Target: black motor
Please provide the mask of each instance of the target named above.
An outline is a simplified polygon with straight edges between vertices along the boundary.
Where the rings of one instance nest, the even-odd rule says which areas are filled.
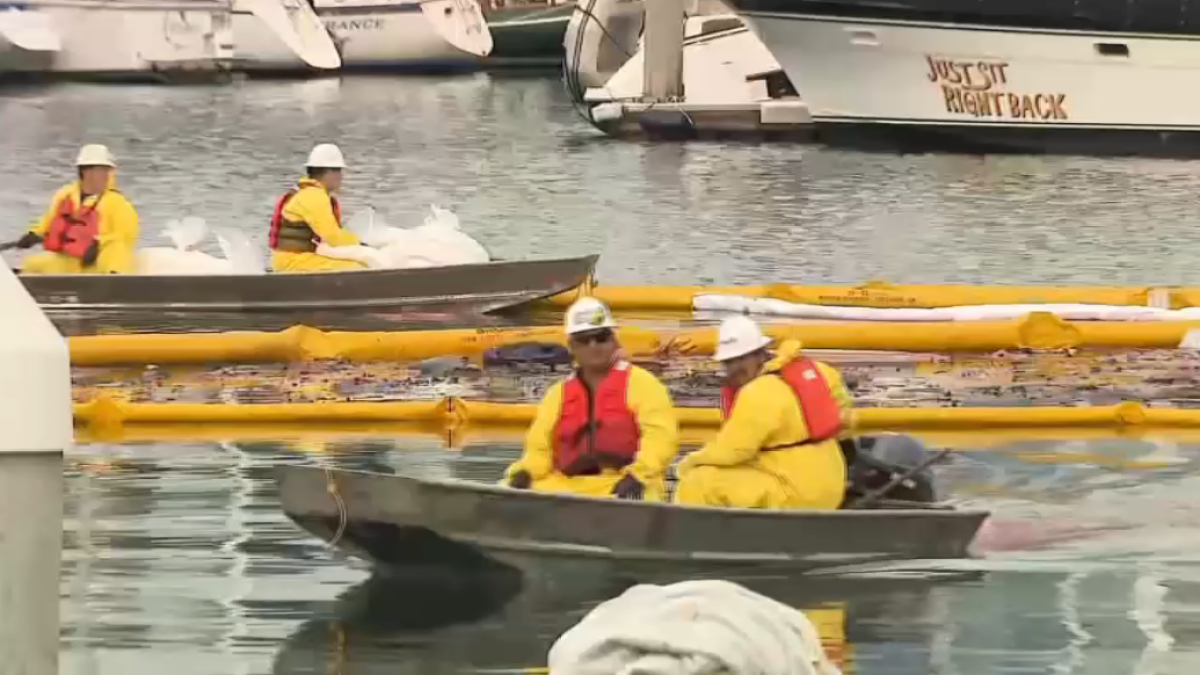
[[[899,434],[883,434],[843,440],[841,444],[848,468],[848,483],[845,504],[849,504],[860,497],[883,487],[892,480],[927,462],[933,455],[922,442],[910,436]],[[933,503],[938,500],[932,471],[927,467],[910,476],[890,490],[882,499],[924,503]]]

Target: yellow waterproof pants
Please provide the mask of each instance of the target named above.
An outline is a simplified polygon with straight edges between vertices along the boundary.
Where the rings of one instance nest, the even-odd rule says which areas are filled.
[[[532,483],[531,490],[564,493],[590,497],[611,497],[613,491],[623,474],[614,470],[607,470],[600,474],[570,477],[560,473],[554,472]],[[661,479],[644,484],[644,501],[663,501],[665,497],[665,484]]]
[[[692,468],[678,481],[674,502],[682,505],[769,509],[838,509],[844,497],[844,477],[837,481],[813,480],[786,481],[778,475],[754,466],[721,467],[704,465]]]
[[[117,273],[122,274],[131,273],[132,257],[127,246],[109,245],[102,248],[94,266],[85,268],[79,259],[49,251],[36,252],[27,256],[21,261],[21,274],[98,274]]]
[[[355,261],[330,258],[310,252],[294,252],[273,250],[271,258],[271,264],[273,272],[309,272],[332,271],[350,271],[367,269],[366,265]]]

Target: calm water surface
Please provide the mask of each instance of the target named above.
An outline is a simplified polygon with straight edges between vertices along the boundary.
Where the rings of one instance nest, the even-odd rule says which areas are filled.
[[[431,202],[454,209],[466,230],[503,258],[602,253],[599,276],[606,283],[856,282],[872,277],[914,282],[1198,283],[1197,192],[1200,174],[1190,162],[871,155],[792,145],[648,145],[601,140],[574,115],[554,79],[480,76],[449,79],[370,78],[210,87],[104,87],[79,85],[0,90],[0,155],[9,169],[0,198],[0,236],[16,236],[69,176],[75,151],[83,142],[106,142],[121,158],[120,184],[141,212],[146,244],[164,245],[158,231],[171,218],[199,214],[211,224],[238,227],[262,243],[274,198],[294,179],[312,143],[336,140],[353,163],[345,196],[348,214],[373,204],[395,225],[416,225]],[[525,588],[383,583],[294,528],[279,514],[268,469],[277,462],[317,462],[315,451],[331,451],[328,461],[430,475],[493,479],[516,450],[510,445],[447,451],[434,438],[381,444],[157,443],[82,446],[71,455],[63,603],[66,673],[451,673],[543,666],[546,648],[591,603],[620,592],[605,580],[541,579]],[[1036,534],[1094,528],[1100,533],[930,570],[829,580],[761,579],[746,582],[821,618],[823,634],[848,671],[880,675],[1001,673],[1190,674],[1200,668],[1197,447],[1115,440],[1102,443],[1025,443],[1000,451],[970,453],[941,471],[953,497],[996,509],[998,522]],[[1062,464],[1050,461],[1064,452],[1098,450],[1109,460],[1083,454]]]
[[[280,514],[270,468],[277,464],[326,462],[352,468],[471,480],[494,480],[518,450],[509,442],[449,449],[433,437],[390,440],[84,445],[71,455],[67,562],[62,587],[65,634],[64,673],[230,673],[321,674],[502,672],[543,665],[548,645],[595,603],[617,594],[624,586],[616,580],[588,578],[383,580],[303,533]],[[1200,463],[1200,445],[1139,441],[1042,441],[1030,439],[959,455],[939,472],[945,488],[961,503],[994,508],[994,521],[1017,546],[1025,529],[1027,547],[1048,533],[1088,531],[1091,535],[1016,551],[992,550],[976,561],[907,564],[903,569],[816,579],[749,578],[738,581],[812,613],[831,652],[854,674],[911,675],[974,673],[1192,673],[1200,663],[1200,558],[1196,470]],[[1111,460],[1098,467],[1095,452]]]
[[[1200,173],[1191,162],[1014,157],[898,156],[832,151],[798,145],[638,144],[602,139],[573,112],[556,79],[482,75],[457,78],[352,78],[302,82],[254,82],[228,87],[153,87],[74,85],[0,91],[0,155],[10,170],[0,194],[0,235],[11,236],[44,208],[53,190],[71,177],[75,151],[84,142],[105,142],[119,155],[121,185],[140,211],[147,243],[164,244],[158,233],[168,219],[197,214],[213,225],[238,226],[263,245],[274,199],[294,180],[314,142],[337,141],[353,165],[343,198],[349,215],[372,203],[396,226],[417,225],[432,202],[455,210],[465,229],[501,258],[601,253],[600,280],[609,283],[855,282],[874,277],[900,281],[1163,283],[1197,282]]]

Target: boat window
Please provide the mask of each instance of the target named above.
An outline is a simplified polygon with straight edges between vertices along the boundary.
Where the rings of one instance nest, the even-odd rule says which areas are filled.
[[[715,17],[717,18],[705,19],[702,24],[699,33],[700,36],[709,35],[718,32],[741,28],[745,27],[740,18],[735,17]]]
[[[852,44],[868,46],[877,46],[880,44],[877,36],[874,31],[862,29],[846,29],[850,36],[850,40]]]
[[[1129,49],[1127,45],[1122,43],[1096,43],[1095,46],[1097,53],[1103,56],[1114,56],[1129,57]]]

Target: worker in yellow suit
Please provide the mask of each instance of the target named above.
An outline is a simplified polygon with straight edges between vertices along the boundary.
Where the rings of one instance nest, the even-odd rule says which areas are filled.
[[[342,228],[341,209],[335,196],[342,184],[343,170],[346,166],[340,147],[332,144],[320,144],[313,148],[306,163],[307,177],[299,181],[297,187],[289,191],[277,201],[269,232],[269,245],[272,251],[271,265],[274,272],[344,271],[365,269],[366,265],[360,261],[331,258],[317,253],[318,244],[323,243],[333,247],[358,245],[360,241],[354,234]]]
[[[847,420],[852,401],[839,373],[833,367],[802,357],[799,341],[784,341],[773,356],[767,350],[771,342],[748,316],[726,318],[719,330],[719,344],[714,358],[722,363],[728,377],[721,399],[723,426],[713,440],[681,461],[675,501],[681,504],[744,508],[787,509],[837,509],[843,501],[847,467],[837,439]]]
[[[578,365],[577,371],[564,381],[552,385],[541,402],[526,437],[522,457],[508,468],[502,483],[517,488],[591,496],[660,501],[665,500],[665,473],[678,451],[678,425],[668,389],[651,373],[627,362],[621,356],[614,329],[616,324],[608,307],[594,298],[586,297],[575,302],[567,311],[565,323],[569,349]]]
[[[48,208],[39,221],[19,240],[2,248],[28,249],[40,244],[44,250],[27,256],[21,263],[21,274],[132,273],[134,264],[134,251],[139,234],[138,214],[130,202],[115,187],[115,160],[105,145],[91,144],[80,149],[76,161],[78,180],[59,189],[53,197]]]

